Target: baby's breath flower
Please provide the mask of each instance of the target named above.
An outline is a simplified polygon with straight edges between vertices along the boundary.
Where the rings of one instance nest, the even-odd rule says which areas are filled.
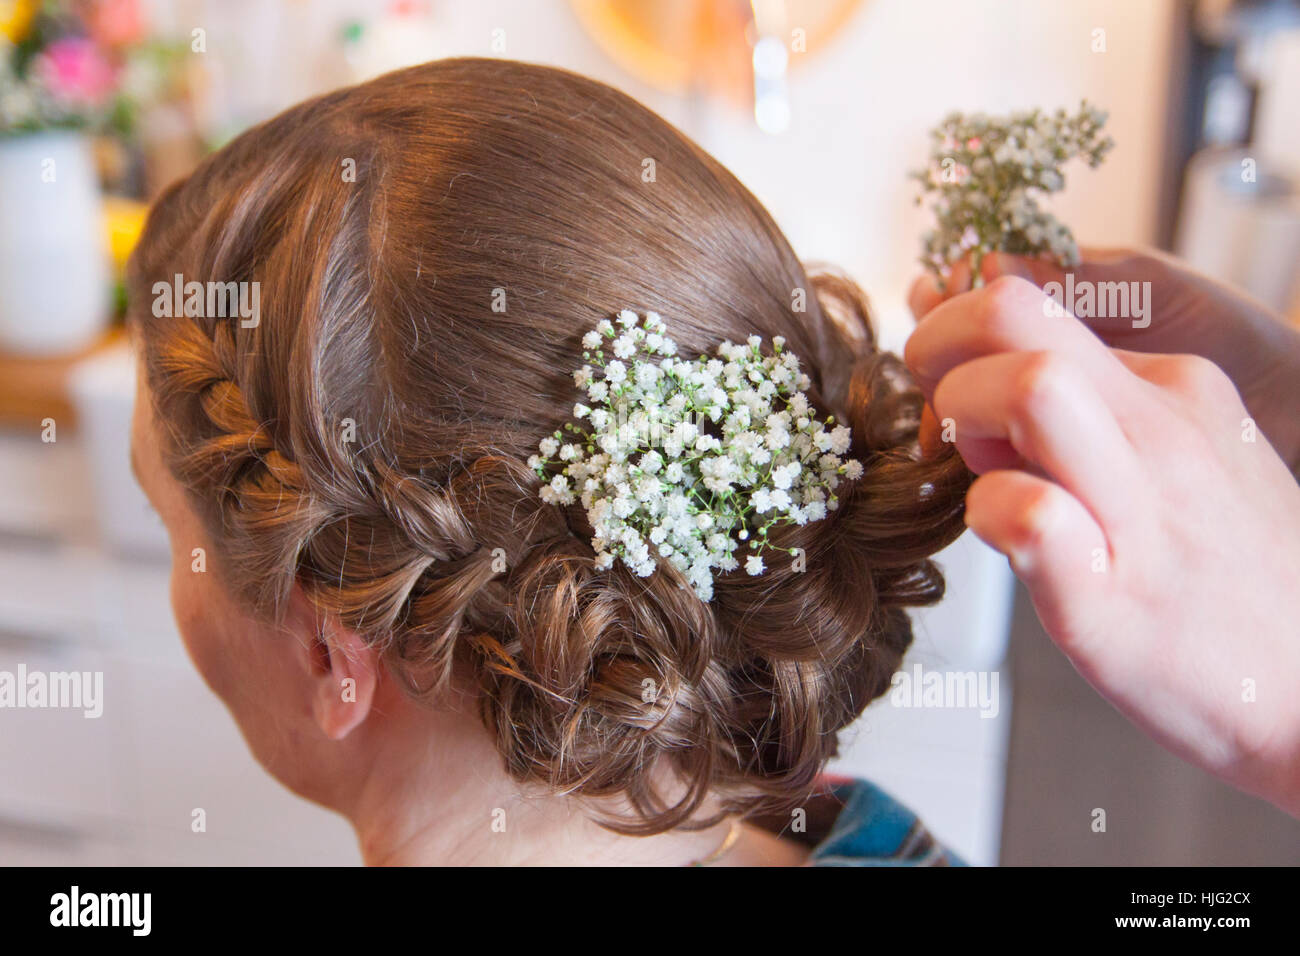
[[[983,257],[992,251],[1032,256],[1049,254],[1063,266],[1078,265],[1079,251],[1069,230],[1038,203],[1038,195],[1062,190],[1066,183],[1060,167],[1073,158],[1083,158],[1091,169],[1098,167],[1115,142],[1101,131],[1108,115],[1084,102],[1073,117],[1063,109],[1051,114],[1035,109],[999,118],[951,113],[932,132],[931,167],[911,173],[923,190],[916,203],[921,204],[926,194],[935,194],[933,205],[938,227],[924,235],[921,262],[944,282],[954,264],[970,254],[974,284],[982,284],[980,268]]]
[[[864,473],[860,461],[840,458],[851,446],[850,430],[830,418],[820,422],[805,393],[812,383],[780,336],[773,338],[773,355],[761,354],[762,336],[750,335],[743,346],[727,341],[716,348],[716,355],[682,361],[660,315],[622,310],[613,323],[606,318],[582,338],[584,364],[574,375],[575,384],[586,392],[591,404],[575,403],[573,413],[579,424],[565,424],[571,440],[561,443],[562,431],[542,439],[527,464],[546,482],[538,492],[545,502],[563,506],[580,500],[592,526],[597,569],[608,569],[618,557],[639,576],[652,575],[659,560],[674,565],[704,602],[712,599],[715,570],[725,573],[742,567],[734,553],[742,541],[749,542],[744,568],[749,575],[762,575],[769,530],[779,524],[804,524],[822,519],[839,504],[835,491],[843,477],[853,481]]]

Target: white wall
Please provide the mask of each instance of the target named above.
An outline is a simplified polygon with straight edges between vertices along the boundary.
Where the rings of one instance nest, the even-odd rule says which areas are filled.
[[[586,35],[565,0],[446,0],[433,4],[437,35],[429,55],[490,55],[493,30],[505,29],[507,56],[571,68],[626,90],[693,135],[740,177],[768,207],[803,257],[840,263],[864,282],[895,337],[906,333],[904,300],[925,222],[906,174],[925,161],[928,129],[950,109],[1001,111],[1030,106],[1073,107],[1084,97],[1111,112],[1109,128],[1119,144],[1097,172],[1078,165],[1056,207],[1084,243],[1139,243],[1152,241],[1174,0],[866,0],[843,32],[824,49],[793,55],[792,126],[779,138],[760,133],[746,114],[705,105],[700,108],[650,88],[615,63]],[[201,23],[208,32],[209,57],[219,60],[233,114],[255,119],[340,81],[328,52],[342,19],[384,8],[382,3],[348,0],[278,3],[261,0],[167,3],[175,29]],[[1106,52],[1092,52],[1095,29],[1105,30]]]

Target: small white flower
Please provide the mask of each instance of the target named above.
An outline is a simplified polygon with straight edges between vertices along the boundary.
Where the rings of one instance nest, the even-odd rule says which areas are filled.
[[[771,474],[774,486],[778,489],[786,490],[790,489],[795,478],[799,474],[800,466],[798,462],[791,462],[786,465],[780,466],[772,470]]]
[[[778,451],[787,447],[790,442],[790,436],[788,432],[782,429],[770,429],[766,434],[764,440],[766,446],[773,451]]]
[[[744,540],[761,550],[750,531],[780,523],[803,524],[824,517],[837,503],[831,493],[841,478],[861,476],[862,463],[838,457],[850,444],[848,428],[826,429],[804,394],[811,384],[781,337],[773,337],[773,354],[761,355],[761,336],[748,336],[748,348],[725,341],[715,350],[718,357],[701,356],[692,361],[674,358],[677,348],[660,316],[647,313],[643,327],[635,313],[625,310],[618,315],[618,329],[607,319],[582,338],[589,351],[610,338],[613,357],[597,382],[594,368],[584,365],[573,376],[591,402],[574,404],[574,439],[561,445],[553,435],[543,439],[527,463],[542,476],[557,453],[565,466],[538,490],[543,501],[560,506],[574,502],[578,489],[592,529],[597,568],[605,569],[620,559],[639,576],[652,575],[659,559],[678,569],[702,601],[712,600],[713,574],[739,568],[735,552]],[[762,559],[755,553],[745,561],[749,574],[763,573]]]
[[[637,348],[637,344],[632,336],[625,333],[616,338],[613,345],[613,351],[616,357],[620,359],[626,359],[633,355]]]

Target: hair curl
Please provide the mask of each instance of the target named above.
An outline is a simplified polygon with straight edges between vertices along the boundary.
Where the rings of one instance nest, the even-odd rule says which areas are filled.
[[[579,796],[620,796],[631,811],[601,821],[627,833],[652,833],[690,824],[709,793],[738,813],[797,805],[836,748],[836,735],[885,689],[912,637],[906,608],[939,600],[944,581],[929,556],[959,536],[968,474],[951,449],[923,459],[917,441],[922,399],[898,358],[878,349],[863,294],[848,278],[828,270],[809,277],[762,206],[720,165],[662,119],[615,90],[564,71],[494,60],[451,59],[402,71],[301,104],[240,137],[159,198],[130,267],[131,321],[138,328],[168,464],[213,535],[224,580],[249,607],[277,618],[294,586],[378,647],[414,694],[438,694],[457,673],[476,689],[483,720],[513,777]],[[583,332],[622,307],[661,312],[684,353],[702,354],[726,338],[784,335],[812,378],[811,402],[850,423],[863,478],[841,487],[841,506],[821,522],[776,529],[772,556],[764,575],[724,574],[705,605],[666,561],[647,579],[622,566],[596,572],[583,509],[546,506],[525,460],[540,438],[567,421],[576,395],[571,376]],[[256,328],[222,316],[155,317],[146,306],[152,286],[181,274],[186,281],[259,281],[262,309]],[[680,785],[665,794],[660,769]]]

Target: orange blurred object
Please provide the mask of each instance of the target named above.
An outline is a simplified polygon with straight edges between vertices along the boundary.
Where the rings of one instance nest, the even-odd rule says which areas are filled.
[[[753,101],[752,49],[760,34],[774,36],[785,45],[796,65],[805,53],[819,50],[846,24],[863,0],[618,0],[571,0],[571,5],[587,31],[614,60],[641,79],[663,90],[677,94],[702,91],[716,94],[739,105]]]

